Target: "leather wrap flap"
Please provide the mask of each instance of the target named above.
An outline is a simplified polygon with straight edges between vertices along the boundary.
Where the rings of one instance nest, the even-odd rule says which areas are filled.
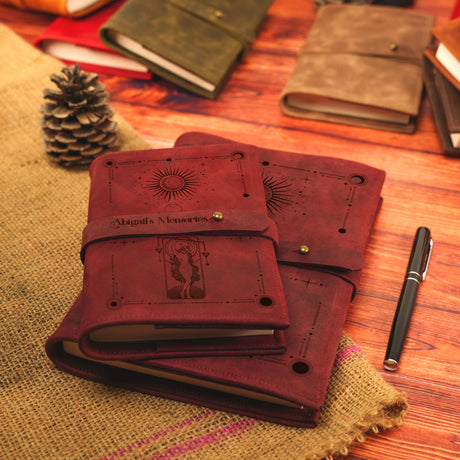
[[[175,6],[208,23],[224,31],[231,36],[241,42],[242,46],[246,47],[255,40],[257,32],[264,17],[266,9],[270,6],[273,0],[240,0],[203,2],[202,0],[168,0],[170,4]]]
[[[364,257],[362,253],[354,249],[345,247],[334,247],[322,245],[309,247],[304,254],[299,251],[301,244],[294,242],[287,242],[281,241],[279,245],[277,257],[278,262],[313,268],[324,268],[341,271],[346,270],[359,270],[363,268],[364,264]]]
[[[322,54],[337,53],[345,53],[410,61],[422,66],[423,52],[430,39],[430,28],[434,19],[429,15],[414,11],[406,11],[402,12],[396,8],[389,7],[358,5],[328,5],[321,11],[300,53],[318,53]]]
[[[81,258],[84,262],[86,248],[91,244],[99,241],[122,238],[142,237],[166,235],[195,234],[249,236],[270,238],[276,245],[278,241],[277,229],[273,221],[262,212],[239,210],[220,210],[217,219],[213,215],[215,210],[194,211],[175,213],[111,216],[98,219],[89,222],[83,231],[82,237]]]

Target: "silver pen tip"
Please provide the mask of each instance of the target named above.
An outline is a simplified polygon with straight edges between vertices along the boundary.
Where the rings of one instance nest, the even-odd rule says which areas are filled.
[[[392,359],[386,359],[383,364],[384,369],[390,371],[394,372],[395,371],[398,369],[399,364],[396,360]]]

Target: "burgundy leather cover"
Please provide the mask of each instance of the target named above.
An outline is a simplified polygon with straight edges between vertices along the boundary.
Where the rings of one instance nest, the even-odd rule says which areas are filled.
[[[285,332],[286,351],[280,355],[262,356],[197,357],[147,360],[139,363],[153,368],[255,391],[296,403],[300,407],[288,407],[187,384],[149,376],[100,363],[91,362],[65,353],[62,348],[62,340],[78,341],[79,307],[77,303],[47,344],[47,353],[56,365],[76,375],[160,396],[203,405],[289,425],[311,427],[317,424],[350,300],[354,294],[364,259],[364,252],[381,202],[380,193],[385,175],[383,171],[358,163],[345,160],[275,151],[230,144],[247,152],[257,152],[261,162],[267,208],[279,231],[279,270],[285,290],[291,324]],[[199,133],[188,133],[177,140],[178,145],[229,142],[224,139]],[[299,245],[307,245],[310,250],[302,255],[298,251]]]
[[[262,392],[272,396],[284,397],[304,408],[291,408],[208,389],[171,380],[154,377],[77,357],[65,352],[62,345],[63,341],[77,342],[81,309],[78,299],[57,330],[46,342],[46,352],[56,366],[77,376],[154,395],[225,410],[284,424],[299,426],[315,426],[318,420],[332,365],[321,359],[321,355],[334,356],[337,348],[335,341],[327,339],[328,334],[336,335],[336,331],[341,329],[344,318],[344,309],[329,317],[320,314],[323,303],[347,303],[350,295],[350,284],[327,273],[290,266],[281,266],[282,278],[298,289],[289,291],[287,296],[290,303],[291,325],[285,333],[288,348],[284,354],[272,355],[196,357],[152,360],[137,363],[159,369]],[[335,285],[333,290],[328,287],[332,279]],[[301,302],[297,296],[300,292],[302,296]],[[113,364],[117,361],[105,361]]]
[[[364,264],[364,255],[374,221],[381,204],[380,192],[385,178],[385,171],[356,162],[335,158],[256,148],[252,148],[257,150],[260,159],[267,209],[269,216],[277,226],[278,232],[277,260],[282,264],[293,264],[330,272],[349,281],[356,291],[360,270]],[[176,146],[232,143],[229,139],[198,132],[188,132],[176,139]],[[308,253],[301,253],[297,250],[302,244],[308,247]]]
[[[114,326],[154,325],[160,328],[172,327],[205,329],[210,327],[227,328],[283,329],[289,324],[286,302],[276,260],[277,230],[267,213],[257,154],[248,145],[230,145],[179,147],[171,149],[132,151],[107,154],[93,162],[90,169],[91,184],[87,224],[82,236],[82,259],[85,265],[82,295],[82,318],[79,335],[80,347],[90,356],[101,359],[141,359],[183,351],[188,356],[192,349],[182,340],[168,348],[148,341],[137,343],[121,343],[115,339],[104,343],[91,339],[103,329]],[[262,351],[271,343],[266,352],[281,351],[282,337],[268,337],[201,342],[199,349],[212,353],[224,350],[246,352]],[[216,221],[212,216],[215,211],[221,212],[224,218]]]

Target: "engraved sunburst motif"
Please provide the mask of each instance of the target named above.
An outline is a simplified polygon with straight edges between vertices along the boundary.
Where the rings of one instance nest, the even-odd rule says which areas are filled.
[[[278,179],[272,176],[264,176],[263,181],[266,204],[267,208],[270,213],[274,214],[281,211],[282,207],[291,203],[290,194],[291,183],[284,179]]]
[[[151,178],[146,181],[143,185],[144,188],[152,191],[154,195],[168,201],[174,199],[190,197],[196,190],[199,184],[199,180],[194,171],[189,169],[183,170],[177,167],[167,167],[169,168],[156,169],[153,173]]]

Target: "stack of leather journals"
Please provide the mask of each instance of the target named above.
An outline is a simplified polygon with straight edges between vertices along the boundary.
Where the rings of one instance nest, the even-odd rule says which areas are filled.
[[[436,128],[443,151],[448,155],[460,156],[460,17],[433,28],[432,33],[435,39],[434,46],[425,49],[424,72],[424,79],[431,105]]]
[[[158,396],[193,403],[294,426],[314,427],[318,422],[349,304],[356,291],[366,248],[382,200],[380,195],[385,175],[384,171],[348,160],[264,149],[201,133],[186,133],[169,149],[109,153],[95,160],[90,169],[91,183],[87,226],[83,231],[81,257],[84,264],[82,291],[58,328],[46,343],[47,354],[57,366],[77,376]]]

